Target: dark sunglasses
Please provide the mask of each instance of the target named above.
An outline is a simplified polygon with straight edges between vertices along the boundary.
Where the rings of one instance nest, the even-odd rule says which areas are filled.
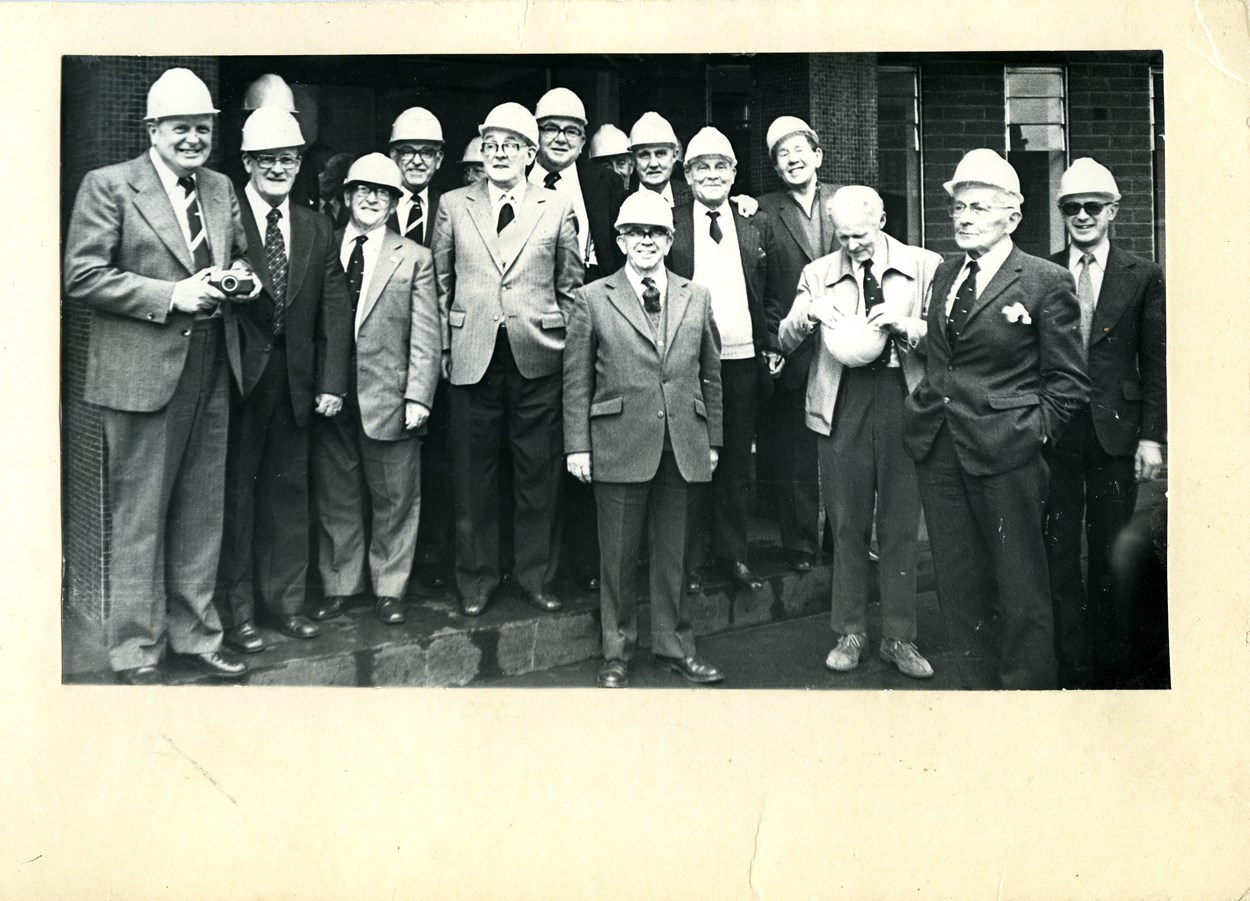
[[[1097,217],[1109,204],[1104,202],[1088,201],[1083,203],[1073,202],[1066,202],[1059,204],[1059,208],[1065,217],[1076,217],[1082,210],[1091,217]]]

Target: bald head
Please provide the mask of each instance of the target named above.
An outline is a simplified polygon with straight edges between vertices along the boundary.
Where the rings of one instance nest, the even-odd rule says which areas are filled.
[[[857,262],[864,262],[874,255],[885,220],[884,206],[880,195],[872,188],[860,185],[852,185],[838,189],[827,203],[827,209],[833,222],[837,239],[843,250]]]

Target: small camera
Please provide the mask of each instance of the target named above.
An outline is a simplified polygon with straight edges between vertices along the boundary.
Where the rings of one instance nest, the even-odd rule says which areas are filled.
[[[250,274],[233,271],[225,271],[208,278],[208,284],[218,289],[229,298],[245,297],[251,293],[256,285]]]

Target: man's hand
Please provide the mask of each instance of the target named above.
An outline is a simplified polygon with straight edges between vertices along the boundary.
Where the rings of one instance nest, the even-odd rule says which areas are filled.
[[[1162,467],[1162,454],[1160,445],[1152,441],[1139,441],[1135,456],[1135,474],[1137,480],[1143,482],[1157,478]]]
[[[226,297],[220,290],[208,284],[206,280],[213,270],[204,269],[192,276],[176,283],[174,287],[171,304],[172,309],[191,314],[211,311]]]
[[[867,324],[882,330],[887,330],[896,335],[906,335],[906,330],[902,322],[902,318],[897,311],[891,310],[884,304],[878,304],[867,316]]]
[[[429,417],[430,411],[425,405],[415,401],[407,400],[405,403],[405,429],[409,430],[418,429],[426,423]]]
[[[442,351],[440,359],[440,378],[446,380],[450,378],[450,351]]]
[[[253,280],[253,290],[246,296],[248,300],[255,299],[263,289],[259,278],[251,267],[245,260],[238,259],[231,265],[231,270],[245,274]]]
[[[570,474],[582,482],[587,484],[591,483],[591,456],[589,452],[575,452],[567,455],[566,465]]]
[[[322,393],[315,396],[315,413],[328,418],[335,416],[341,411],[343,399],[336,395]]]
[[[717,467],[719,460],[719,453],[717,449],[711,448],[709,451],[709,459],[712,472],[714,473]]]
[[[765,351],[764,355],[768,368],[770,376],[777,377],[781,373],[785,363],[785,359],[782,355],[772,351]]]
[[[747,195],[738,195],[730,198],[737,208],[740,215],[745,218],[749,218],[755,214],[758,210],[759,205],[756,199]]]

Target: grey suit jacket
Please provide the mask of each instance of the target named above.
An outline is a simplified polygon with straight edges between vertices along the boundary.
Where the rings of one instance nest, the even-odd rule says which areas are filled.
[[[135,159],[88,172],[79,188],[66,240],[63,277],[66,294],[92,308],[86,380],[86,401],[116,410],[151,413],[164,407],[171,399],[184,366],[193,316],[170,308],[175,283],[195,274],[194,262],[170,202],[147,152]],[[246,254],[247,244],[235,191],[226,176],[202,168],[197,174],[197,191],[214,267],[226,268]],[[243,383],[233,304],[224,303],[226,345],[235,381]]]
[[[678,467],[686,482],[708,482],[712,476],[708,450],[722,444],[722,393],[720,377],[719,340],[712,316],[710,295],[707,289],[669,271],[665,301],[667,325],[663,342],[658,337],[623,269],[577,291],[564,360],[564,432],[566,453],[590,452],[594,481],[637,484],[654,478],[660,463],[666,428]]]
[[[525,378],[536,378],[561,372],[567,317],[571,311],[573,294],[583,278],[583,265],[578,244],[572,203],[557,193],[528,185],[512,223],[499,235],[486,181],[443,194],[434,227],[433,252],[444,349],[450,349],[450,380],[453,385],[477,384],[492,358],[501,321],[506,323],[508,338],[518,370]]]

